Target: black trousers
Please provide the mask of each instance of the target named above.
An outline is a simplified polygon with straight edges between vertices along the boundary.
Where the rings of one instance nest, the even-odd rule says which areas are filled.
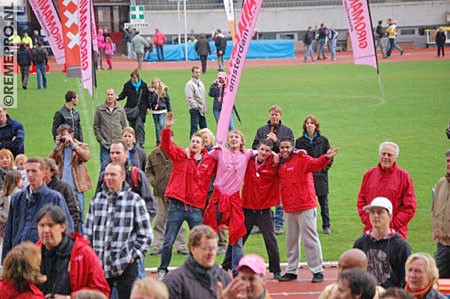
[[[207,57],[209,56],[205,55],[200,55],[201,64],[202,68],[202,73],[206,73],[207,67]]]
[[[145,132],[144,121],[140,115],[137,117],[138,118],[133,120],[129,119],[129,124],[135,131],[136,139],[138,146],[142,147],[143,148],[144,147],[145,139]]]
[[[324,196],[318,196],[318,198],[320,206],[320,210],[322,221],[322,227],[323,229],[328,228],[330,228],[330,218],[329,213],[328,200],[327,195],[322,195]]]
[[[116,277],[108,278],[107,281],[112,291],[114,285],[117,289],[119,299],[129,299],[130,297],[132,287],[134,283],[137,278],[138,273],[137,268],[137,260],[132,264],[128,264],[128,265],[122,275]]]
[[[256,210],[246,209],[244,207],[245,222],[246,230],[247,232],[243,239],[244,245],[247,240],[254,225],[259,227],[263,236],[264,241],[269,260],[269,271],[273,273],[281,273],[280,262],[280,258],[279,249],[276,237],[274,230],[274,226],[272,213],[271,209]],[[231,246],[229,245],[222,265],[224,269],[231,269]]]
[[[437,243],[437,251],[435,257],[436,263],[439,270],[439,278],[450,278],[450,246],[446,246],[440,243]]]

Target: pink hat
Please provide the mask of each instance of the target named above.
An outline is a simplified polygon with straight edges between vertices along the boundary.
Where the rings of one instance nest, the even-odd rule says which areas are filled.
[[[237,269],[238,271],[242,269],[242,267],[247,267],[257,274],[265,275],[266,271],[266,267],[265,262],[262,257],[259,256],[255,254],[248,254],[244,256],[243,256],[240,261]]]
[[[217,77],[220,78],[224,78],[225,80],[226,76],[226,73],[221,71],[221,72],[218,73]]]

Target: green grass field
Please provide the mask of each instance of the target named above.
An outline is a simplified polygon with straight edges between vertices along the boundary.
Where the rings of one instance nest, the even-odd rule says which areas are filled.
[[[444,153],[450,146],[444,132],[450,117],[450,60],[410,62],[384,63],[380,65],[384,90],[384,98],[379,87],[376,72],[372,68],[350,64],[339,64],[249,68],[244,70],[236,102],[243,124],[237,124],[247,138],[247,144],[251,145],[256,129],[267,121],[267,108],[275,103],[283,107],[283,123],[293,129],[296,139],[301,133],[302,121],[307,114],[315,114],[321,123],[322,132],[340,152],[329,173],[330,181],[330,211],[333,231],[331,235],[320,234],[325,261],[336,260],[342,252],[352,246],[354,239],[360,235],[362,229],[356,209],[356,199],[362,176],[370,168],[378,163],[378,146],[382,141],[390,140],[400,144],[399,166],[408,170],[413,179],[418,203],[415,217],[409,226],[409,241],[414,251],[424,251],[434,254],[435,246],[431,233],[430,218],[431,188],[445,172]],[[94,99],[79,88],[79,80],[66,79],[65,75],[53,73],[49,75],[49,89],[36,90],[35,76],[31,77],[28,91],[19,90],[18,110],[9,109],[9,114],[24,123],[26,134],[26,155],[31,156],[46,156],[52,149],[51,123],[54,112],[64,103],[64,95],[67,90],[74,90],[85,96],[77,108],[81,111],[85,141],[90,144],[92,157],[88,164],[92,179],[96,182],[99,166],[99,149],[92,130],[94,107],[103,102],[106,88],[113,87],[118,94],[129,77],[129,71],[98,72],[99,87]],[[190,76],[190,69],[165,71],[146,71],[141,75],[146,82],[157,76],[168,85],[175,117],[178,121],[174,127],[176,143],[187,146],[189,130],[189,115],[183,93],[184,85]],[[251,237],[245,247],[245,252],[255,252],[267,257],[261,235]],[[150,151],[155,144],[153,120],[149,117],[146,126],[147,139],[146,150]],[[278,238],[282,262],[286,260],[284,234]],[[202,78],[208,88],[216,74],[211,70]],[[158,266],[159,257],[148,257],[147,266]],[[216,127],[211,111],[208,112],[208,124],[214,132]],[[174,254],[172,265],[179,265],[185,258]],[[90,192],[85,196],[88,200],[94,194]],[[213,102],[209,99],[210,108]]]

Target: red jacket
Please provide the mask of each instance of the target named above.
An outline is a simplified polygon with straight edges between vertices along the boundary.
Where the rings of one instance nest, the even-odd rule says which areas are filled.
[[[245,218],[242,207],[242,201],[238,191],[231,195],[221,194],[217,188],[214,188],[213,192],[203,216],[203,224],[210,226],[217,232],[220,225],[228,225],[229,231],[229,244],[233,245],[246,234],[245,222]],[[220,221],[218,224],[217,211],[220,211]]]
[[[184,149],[178,146],[174,145],[171,139],[172,133],[172,129],[164,128],[161,132],[161,147],[173,164],[171,175],[165,191],[165,197],[170,197],[178,200],[186,204],[197,208],[204,209],[206,204],[206,198],[212,176],[214,174],[216,163],[209,155],[205,149],[202,150],[203,157],[201,163],[197,165],[193,152],[190,159],[186,158],[186,153]]]
[[[317,203],[312,172],[316,172],[327,166],[331,161],[326,158],[326,155],[323,155],[318,158],[313,158],[308,155],[301,152],[291,154],[291,155],[288,159],[280,161],[279,169],[278,171],[281,184],[281,199],[284,210],[289,213],[299,212],[318,207]]]
[[[164,34],[162,32],[158,31],[157,33],[156,31],[153,37],[153,43],[156,45],[164,45],[166,42],[166,38]]]
[[[5,299],[45,299],[45,297],[41,291],[33,284],[29,284],[30,290],[30,291],[19,293],[15,290],[14,286],[14,282],[7,280],[0,280],[0,298]]]
[[[90,242],[79,234],[77,233],[68,233],[67,235],[71,237],[75,240],[71,254],[69,266],[71,290],[72,290],[72,294],[80,290],[85,289],[96,290],[101,292],[109,298],[110,293],[110,289],[105,277],[101,263],[96,254],[90,246]],[[41,245],[41,241],[39,241],[37,245]]]
[[[391,168],[383,169],[378,163],[378,166],[369,170],[363,177],[361,187],[358,195],[357,204],[358,212],[362,222],[365,226],[363,231],[371,230],[371,226],[368,213],[363,211],[363,207],[370,204],[375,197],[386,197],[391,201],[393,208],[393,217],[390,226],[405,239],[407,238],[409,221],[414,217],[417,203],[412,179],[407,171],[398,167],[396,163]]]
[[[278,173],[278,164],[273,167],[273,157],[269,156],[265,162],[257,167],[256,158],[249,160],[246,171],[242,191],[243,208],[258,210],[266,209],[280,205],[280,191]]]

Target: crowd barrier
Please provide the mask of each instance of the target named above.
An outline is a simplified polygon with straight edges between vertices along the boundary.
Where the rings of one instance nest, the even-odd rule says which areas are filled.
[[[247,59],[282,58],[295,58],[294,40],[252,40],[247,55]],[[185,61],[185,43],[176,45],[164,45],[164,57],[166,61]],[[199,56],[195,50],[195,43],[188,43],[188,50],[187,52],[188,60],[199,60]],[[213,41],[210,41],[211,55],[208,56],[208,60],[217,60],[216,48]],[[233,46],[233,42],[228,40],[224,58],[227,60],[230,58]],[[156,47],[155,47],[149,57],[146,57],[145,61],[157,61]]]

